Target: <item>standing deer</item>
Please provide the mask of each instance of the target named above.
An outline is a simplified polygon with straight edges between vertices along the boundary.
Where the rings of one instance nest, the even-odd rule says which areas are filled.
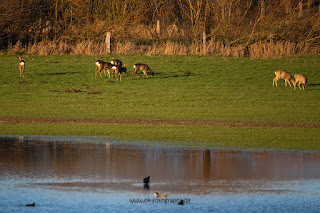
[[[307,78],[302,74],[296,74],[294,75],[295,81],[293,84],[294,84],[294,91],[296,88],[296,86],[297,82],[300,89],[301,91],[301,89],[300,85],[302,84],[303,91],[304,90],[306,90],[307,86]]]
[[[19,62],[20,76],[20,77],[24,77],[25,62],[24,62],[23,58],[19,57],[20,61]]]
[[[113,79],[113,75],[114,73],[117,79],[118,80],[119,80],[118,77],[119,76],[121,82],[122,77],[121,76],[121,75],[124,71],[126,74],[127,69],[124,65],[123,67],[121,66],[117,66],[115,65],[111,68],[112,70],[113,71],[111,80]]]
[[[148,79],[147,72],[147,71],[151,73],[154,77],[154,71],[151,69],[150,69],[148,65],[144,64],[137,63],[139,64],[136,64],[132,67],[135,69],[133,73],[132,74],[131,80],[132,79],[134,74],[136,74],[137,78],[139,78],[137,74],[138,70],[142,70],[143,72],[142,78],[145,75]]]
[[[113,65],[119,66],[122,67],[122,62],[121,61],[117,59],[113,59],[110,63]]]
[[[105,70],[107,69],[108,76],[110,79],[110,71],[114,65],[113,65],[110,63],[99,60],[95,62],[96,66],[95,78],[96,78],[98,73],[100,74],[101,78],[103,78],[101,72],[103,69],[104,71],[104,73],[106,77],[106,73]]]
[[[284,72],[286,71],[278,70],[274,72],[275,74],[275,78],[273,80],[273,87],[275,83],[277,87],[277,81],[281,78],[285,80],[285,85],[287,88],[287,81],[289,84],[291,88],[290,80],[293,84],[294,82],[294,81],[291,76],[290,73]]]

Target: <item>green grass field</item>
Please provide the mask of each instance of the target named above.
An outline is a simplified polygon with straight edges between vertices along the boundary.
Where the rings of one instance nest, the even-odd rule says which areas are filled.
[[[148,56],[140,55],[118,56],[85,56],[73,55],[51,56],[33,56],[25,57],[26,66],[24,78],[19,78],[18,56],[1,55],[0,60],[0,128],[0,134],[29,135],[101,135],[113,138],[135,141],[159,141],[169,143],[186,143],[190,145],[225,148],[286,149],[320,150],[320,56],[296,57],[277,59],[252,60],[245,58],[224,58],[209,56]],[[96,59],[109,61],[114,57],[120,59],[128,67],[128,74],[124,73],[122,82],[94,77]],[[285,87],[283,79],[278,81],[278,87],[272,87],[273,72],[279,68],[292,74],[301,73],[306,75],[308,79],[307,91]],[[201,122],[209,121],[244,124],[239,126],[191,125],[174,125],[134,124],[135,119],[151,120],[176,121],[183,120]],[[130,79],[134,63],[147,63],[155,71],[155,75],[148,78]],[[84,123],[76,122],[87,119],[126,119],[134,121],[128,124]],[[25,118],[39,120],[62,119],[73,122],[23,122]],[[81,92],[71,93],[65,91],[80,88]],[[22,122],[12,122],[20,119]]]

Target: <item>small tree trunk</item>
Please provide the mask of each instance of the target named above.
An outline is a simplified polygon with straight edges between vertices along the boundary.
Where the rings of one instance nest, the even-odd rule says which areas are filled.
[[[298,17],[302,17],[303,15],[303,4],[301,0],[299,3],[299,12]]]
[[[261,8],[261,14],[260,14],[262,19],[263,18],[265,17],[265,0],[261,0],[261,6],[260,4]]]
[[[288,13],[288,14],[292,12],[292,9],[291,0],[285,0],[286,13]]]

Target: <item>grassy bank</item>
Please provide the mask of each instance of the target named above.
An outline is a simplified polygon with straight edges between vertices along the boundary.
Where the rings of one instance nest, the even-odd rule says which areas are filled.
[[[109,61],[111,56],[95,56],[65,55],[61,56],[30,56],[25,58],[26,64],[25,78],[19,78],[18,56],[0,56],[0,103],[0,120],[0,134],[49,135],[104,135],[121,139],[134,140],[167,141],[177,141],[202,142],[205,146],[243,148],[306,149],[320,150],[319,136],[320,114],[319,108],[320,102],[320,56],[298,57],[278,59],[252,60],[240,58],[224,58],[208,56],[145,56],[141,55],[113,56],[122,60],[128,66],[128,73],[123,75],[122,82],[106,79],[94,78],[95,60],[100,59]],[[86,119],[111,119],[179,121],[183,120],[199,122],[203,121],[230,122],[241,122],[250,124],[239,126],[191,125],[177,125],[173,124],[159,125],[132,123],[128,124],[82,123],[76,121]],[[279,80],[278,87],[272,87],[273,72],[279,69],[286,70],[292,74],[303,73],[308,77],[308,91],[302,91],[284,86],[284,82]],[[132,65],[138,62],[147,63],[155,72],[155,77],[149,75],[149,79],[131,79]],[[69,119],[71,122],[4,122],[4,120],[13,120],[18,118],[53,119]],[[81,92],[74,93],[69,91],[79,88]]]

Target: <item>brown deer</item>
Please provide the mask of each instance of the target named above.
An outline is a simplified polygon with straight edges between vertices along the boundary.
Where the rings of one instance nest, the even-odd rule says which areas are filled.
[[[138,63],[138,64],[133,65],[134,69],[135,69],[133,73],[132,72],[132,77],[131,76],[131,80],[133,76],[135,73],[138,79],[139,78],[137,74],[138,70],[142,70],[143,72],[142,78],[145,75],[148,79],[147,72],[147,71],[151,73],[154,77],[154,71],[151,69],[150,69],[148,65],[144,64],[142,64]]]
[[[20,61],[19,62],[20,76],[20,77],[24,77],[25,62],[23,59],[24,58],[19,57]]]
[[[295,81],[293,84],[294,84],[294,91],[296,88],[296,86],[297,82],[300,89],[301,91],[301,89],[300,85],[302,84],[303,91],[304,90],[306,90],[307,86],[307,78],[302,74],[296,74],[294,75]]]
[[[119,66],[122,67],[122,62],[121,61],[117,59],[113,59],[110,63],[113,65]]]
[[[113,79],[113,75],[114,73],[118,81],[119,80],[120,77],[120,82],[122,78],[121,76],[124,71],[126,74],[127,69],[124,65],[123,67],[121,66],[117,66],[115,65],[111,68],[112,70],[113,71],[111,80]],[[118,77],[119,75],[119,78]]]
[[[273,80],[273,87],[275,83],[277,87],[277,81],[281,78],[285,80],[285,85],[287,88],[287,81],[289,84],[291,88],[290,80],[293,84],[294,82],[294,81],[291,76],[290,73],[288,73],[282,70],[278,70],[274,72],[275,74],[275,78]]]
[[[107,69],[108,76],[110,79],[110,71],[114,65],[113,65],[110,63],[99,60],[95,62],[96,66],[95,78],[96,78],[98,73],[100,74],[101,78],[103,78],[101,72],[103,69],[104,71],[104,73],[106,77],[106,73],[105,70]]]

